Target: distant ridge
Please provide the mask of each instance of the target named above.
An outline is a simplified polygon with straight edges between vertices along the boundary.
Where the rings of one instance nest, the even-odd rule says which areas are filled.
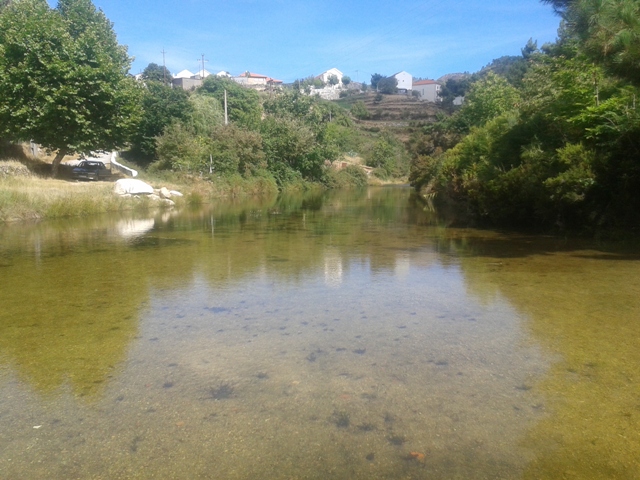
[[[458,80],[469,76],[471,75],[467,72],[463,73],[452,73],[446,74],[437,79],[437,82],[443,84],[450,79]]]

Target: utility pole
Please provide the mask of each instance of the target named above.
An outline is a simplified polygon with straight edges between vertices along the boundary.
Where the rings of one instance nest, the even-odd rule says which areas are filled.
[[[228,115],[227,96],[227,91],[225,88],[224,93],[224,102],[225,120],[225,125],[228,125]]]
[[[166,85],[166,64],[165,57],[166,51],[165,53],[164,47],[162,52],[161,52],[163,56],[163,85]]]
[[[204,66],[205,62],[208,62],[208,60],[205,60],[205,53],[201,54],[201,59],[196,60],[199,62],[201,62],[201,80],[204,80],[205,69]]]

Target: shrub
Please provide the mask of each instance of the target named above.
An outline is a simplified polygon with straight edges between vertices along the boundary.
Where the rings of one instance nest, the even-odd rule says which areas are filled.
[[[368,183],[368,179],[367,175],[362,168],[356,165],[350,165],[343,169],[339,170],[332,168],[327,168],[322,180],[323,184],[328,188],[337,188],[360,187],[366,186]]]
[[[180,123],[175,123],[167,127],[162,135],[157,138],[157,152],[158,160],[151,166],[155,169],[162,170],[173,170],[191,172],[198,172],[208,168],[208,151],[206,143],[201,138],[196,136],[192,131]]]
[[[350,110],[351,114],[356,118],[360,120],[365,120],[370,118],[370,114],[363,101],[360,100],[353,104]]]

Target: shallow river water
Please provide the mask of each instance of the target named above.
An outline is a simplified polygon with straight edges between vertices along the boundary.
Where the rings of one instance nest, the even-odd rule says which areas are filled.
[[[408,188],[371,189],[231,203],[199,209],[0,227],[0,479],[551,479],[640,479],[640,249],[555,238],[447,227],[446,220],[411,196]]]

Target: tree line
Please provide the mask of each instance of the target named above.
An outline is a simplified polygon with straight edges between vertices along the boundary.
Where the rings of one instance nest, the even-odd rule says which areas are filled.
[[[504,58],[475,75],[452,83],[454,88],[467,79],[467,85],[462,85],[465,102],[459,110],[413,135],[410,144],[413,157],[410,180],[424,194],[443,200],[451,200],[474,218],[494,224],[536,225],[554,228],[638,228],[640,224],[640,117],[637,106],[640,83],[640,3],[636,0],[544,0],[562,17],[557,42],[539,47],[531,40],[518,58]]]
[[[0,139],[15,141],[32,140],[56,154],[53,163],[54,176],[65,155],[101,150],[127,149],[135,161],[156,170],[166,170],[204,176],[264,176],[281,186],[291,183],[310,181],[332,186],[367,183],[363,170],[354,167],[339,174],[327,167],[345,152],[359,152],[380,168],[380,175],[406,174],[406,162],[399,166],[401,145],[389,137],[378,139],[354,129],[352,115],[337,104],[304,95],[303,87],[272,95],[245,88],[226,78],[208,77],[198,89],[188,92],[168,85],[170,76],[165,68],[150,63],[139,82],[128,74],[131,63],[126,47],[118,44],[111,22],[90,0],[60,0],[54,9],[44,0],[14,0],[0,4]],[[224,121],[224,96],[227,102],[229,122]]]

